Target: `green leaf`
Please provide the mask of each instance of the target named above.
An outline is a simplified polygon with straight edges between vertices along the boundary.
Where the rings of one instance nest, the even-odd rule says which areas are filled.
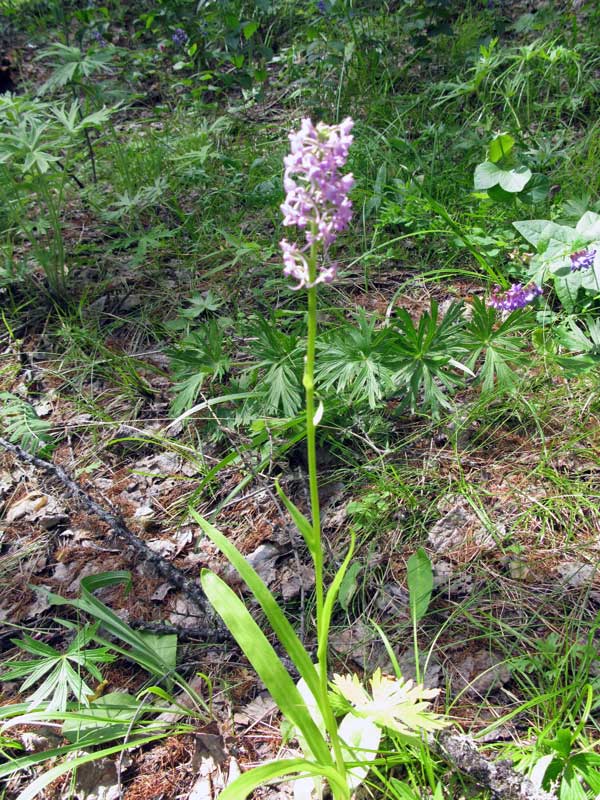
[[[407,580],[409,591],[409,600],[412,618],[415,623],[419,621],[425,614],[429,605],[433,588],[433,573],[430,561],[424,549],[420,548],[408,559],[407,566]]]
[[[247,40],[251,39],[258,29],[259,27],[259,23],[255,21],[251,21],[244,24],[242,28],[244,37]]]
[[[508,133],[503,133],[495,137],[490,144],[489,149],[489,157],[490,161],[495,163],[499,161],[503,158],[509,155],[515,143],[515,139]]]
[[[474,181],[474,188],[479,191],[486,190],[499,183],[499,177],[502,171],[497,165],[491,162],[483,162],[478,165],[475,170]]]
[[[527,241],[535,246],[538,251],[543,248],[553,238],[563,242],[566,239],[574,242],[577,238],[577,234],[573,229],[544,219],[532,219],[513,222],[513,225],[517,230]]]
[[[164,738],[164,734],[134,739],[125,743],[101,750],[92,752],[66,761],[47,771],[26,786],[24,790],[17,796],[15,800],[32,800],[40,794],[47,786],[58,778],[85,764],[122,752],[129,749],[151,743]],[[45,755],[41,753],[34,755]]]
[[[578,222],[575,229],[578,234],[589,240],[600,239],[600,214],[589,211],[584,213]]]
[[[52,605],[69,605],[87,613],[94,619],[109,633],[128,645],[132,648],[128,651],[119,650],[153,675],[163,677],[172,671],[171,662],[166,662],[153,648],[141,634],[131,628],[110,609],[94,596],[93,592],[103,587],[123,583],[131,585],[131,577],[128,571],[111,571],[94,575],[88,576],[81,581],[80,586],[81,597],[75,600],[67,599],[53,593],[47,593],[47,598]]]
[[[303,537],[310,552],[314,552],[315,544],[315,533],[312,525],[309,521],[289,498],[285,494],[277,480],[276,483],[276,490],[278,494]]]
[[[515,194],[506,191],[499,186],[501,185],[496,185],[491,187],[487,191],[487,196],[495,202],[510,203],[514,202],[515,198]]]
[[[335,575],[333,580],[326,594],[324,603],[320,629],[317,635],[319,642],[318,650],[319,660],[321,651],[327,647],[328,636],[334,605],[338,595],[339,589],[347,570],[354,552],[356,538],[353,530],[351,530],[351,540],[348,552],[342,564]]]
[[[518,195],[523,202],[534,205],[545,201],[548,195],[550,187],[550,181],[547,176],[539,173],[534,173],[523,191]]]
[[[326,778],[330,785],[334,784],[340,790],[343,797],[348,797],[348,790],[345,779],[332,767],[311,762],[304,759],[286,759],[268,763],[255,768],[237,778],[234,782],[225,787],[219,796],[220,800],[243,800],[259,786],[269,781],[286,776],[296,774],[300,776],[306,774]]]
[[[115,737],[127,734],[132,721],[139,714],[140,704],[133,696],[125,692],[111,692],[95,700],[86,711],[84,715],[74,715],[64,721],[61,734],[70,742],[80,742],[101,729],[106,735],[110,732]]]
[[[483,162],[477,166],[475,172],[474,185],[476,190],[487,190],[497,185],[508,193],[517,193],[521,191],[530,179],[532,175],[531,171],[525,166],[520,166],[514,169],[506,170],[502,170],[495,164],[491,162]]]
[[[532,174],[531,170],[525,166],[520,166],[512,170],[501,171],[498,182],[501,188],[508,192],[515,193],[521,192],[525,187],[531,178]]]
[[[358,562],[354,562],[349,567],[340,585],[339,592],[339,603],[343,610],[347,611],[351,600],[356,592],[358,584],[357,581],[357,577],[362,569],[362,565]]]
[[[0,392],[0,422],[8,439],[33,454],[50,455],[55,445],[54,437],[50,434],[51,426],[47,421],[40,419],[34,409],[28,402],[9,392]]]
[[[174,670],[177,664],[177,634],[157,634],[150,632],[142,631],[138,631],[138,635],[143,642],[154,652],[163,663]]]
[[[258,674],[281,711],[302,733],[315,757],[327,764],[331,764],[331,758],[328,747],[310,714],[294,682],[282,664],[271,645],[242,602],[228,585],[215,574],[203,569],[201,576],[202,587],[211,604],[222,618],[232,635]],[[311,673],[316,673],[311,662]]]
[[[291,625],[281,610],[274,597],[253,568],[229,540],[217,529],[204,519],[194,510],[190,508],[190,513],[200,526],[204,532],[228,559],[261,606],[270,624],[282,645],[315,696],[319,696],[320,690],[319,678],[311,659]]]

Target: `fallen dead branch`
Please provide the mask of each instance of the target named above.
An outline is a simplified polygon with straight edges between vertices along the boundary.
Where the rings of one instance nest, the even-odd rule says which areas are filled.
[[[160,575],[198,606],[205,615],[205,639],[216,642],[230,639],[230,635],[219,621],[207,600],[201,587],[163,557],[153,551],[128,528],[121,516],[101,506],[77,483],[69,476],[63,468],[29,453],[19,446],[0,437],[0,446],[9,452],[13,453],[17,458],[42,470],[51,477],[60,482],[67,494],[76,499],[85,509],[108,525],[114,535],[125,541],[131,549]]]
[[[443,731],[429,742],[433,751],[481,786],[489,789],[496,800],[556,800],[556,795],[536,788],[527,777],[515,771],[510,761],[488,761],[478,750],[473,738],[448,731]]]

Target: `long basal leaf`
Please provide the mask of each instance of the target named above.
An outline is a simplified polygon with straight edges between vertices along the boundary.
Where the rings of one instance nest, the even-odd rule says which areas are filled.
[[[332,764],[328,747],[311,716],[295,684],[265,636],[235,592],[217,576],[209,571],[203,570],[201,577],[202,586],[208,599],[231,632],[234,638],[256,671],[284,715],[301,731],[315,756],[327,764]],[[315,671],[311,663],[311,671]]]
[[[242,775],[223,790],[219,796],[220,800],[244,800],[257,787],[269,781],[295,773],[312,775],[326,778],[330,785],[341,791],[342,795],[348,797],[348,788],[345,780],[334,768],[300,759],[290,759],[288,760],[280,760],[259,766]]]
[[[282,645],[315,696],[320,696],[319,681],[318,675],[310,658],[291,625],[281,610],[272,594],[257,573],[230,541],[217,529],[191,508],[190,513],[213,543],[217,546],[237,571],[262,608],[272,628]]]

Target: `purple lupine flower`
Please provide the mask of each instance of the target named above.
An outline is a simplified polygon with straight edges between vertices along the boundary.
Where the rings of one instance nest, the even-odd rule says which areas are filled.
[[[310,119],[303,119],[299,130],[290,134],[291,152],[285,159],[284,185],[286,197],[281,209],[284,216],[283,224],[289,226],[294,225],[304,230],[305,244],[302,248],[283,239],[280,244],[283,252],[284,274],[298,281],[296,289],[334,280],[337,269],[336,263],[322,266],[314,284],[310,283],[308,264],[305,253],[316,243],[322,244],[324,256],[339,233],[348,226],[352,213],[352,204],[347,195],[355,183],[352,174],[340,175],[338,170],[345,165],[352,140],[353,119],[346,118],[341,124],[329,126],[319,122],[316,127]]]
[[[187,42],[188,36],[186,32],[181,28],[176,28],[172,36],[172,41],[176,46],[181,47]]]
[[[570,255],[571,264],[570,268],[571,272],[589,269],[593,265],[596,251],[583,249]]]
[[[524,307],[535,300],[539,296],[543,294],[543,289],[534,283],[530,283],[525,286],[519,283],[511,285],[512,286],[504,292],[499,285],[495,285],[487,301],[488,305],[498,310],[513,311]]]
[[[322,15],[326,15],[328,12],[327,7],[324,0],[317,0],[319,1],[315,4],[317,9]]]
[[[91,35],[93,39],[97,42],[99,46],[103,48],[107,46],[107,42],[102,35],[99,30],[94,30]]]

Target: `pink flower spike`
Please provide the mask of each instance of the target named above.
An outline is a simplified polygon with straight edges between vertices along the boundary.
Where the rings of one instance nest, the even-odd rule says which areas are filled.
[[[340,175],[339,170],[345,165],[353,138],[351,133],[354,123],[349,117],[337,125],[330,125],[320,122],[315,126],[310,118],[304,118],[298,131],[290,133],[290,154],[285,157],[284,187],[287,195],[281,206],[284,226],[294,225],[304,231],[307,247],[320,243],[324,255],[339,233],[348,227],[352,214],[352,204],[348,196],[355,183],[352,174]],[[281,244],[283,255],[284,274],[299,280],[298,288],[311,286],[306,259],[299,248],[283,240]],[[321,272],[312,285],[333,280],[336,273],[336,266],[320,267]]]

